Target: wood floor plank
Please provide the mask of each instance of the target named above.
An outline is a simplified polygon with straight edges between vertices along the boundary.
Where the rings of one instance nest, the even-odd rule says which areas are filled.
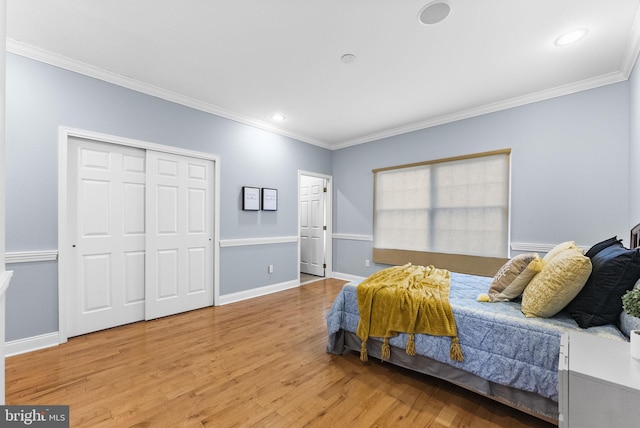
[[[338,356],[326,353],[326,313],[345,281],[326,279],[307,284],[301,287],[219,307],[212,307],[151,321],[131,324],[74,338],[59,346],[6,358],[6,400],[8,404],[65,404],[70,406],[71,426],[96,428],[147,427],[356,427],[367,426],[390,427],[533,427],[548,428],[552,425],[440,380],[375,361],[361,362],[356,352]]]

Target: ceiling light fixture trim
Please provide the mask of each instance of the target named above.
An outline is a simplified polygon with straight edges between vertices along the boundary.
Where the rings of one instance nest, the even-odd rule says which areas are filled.
[[[580,40],[584,38],[589,32],[587,28],[579,28],[570,31],[564,34],[557,38],[554,42],[556,46],[564,46],[575,43]]]
[[[357,57],[355,55],[347,53],[347,54],[342,55],[340,59],[341,61],[342,62],[346,64],[350,64],[356,61]]]
[[[448,2],[439,0],[430,3],[426,5],[419,11],[418,16],[418,20],[421,24],[426,25],[433,25],[441,22],[448,17],[451,11],[451,6]]]

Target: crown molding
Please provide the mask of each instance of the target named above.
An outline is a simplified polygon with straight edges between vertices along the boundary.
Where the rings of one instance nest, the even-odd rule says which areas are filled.
[[[621,68],[622,72],[627,79],[629,78],[637,61],[640,50],[640,7],[636,12],[636,13],[629,37],[625,56]]]
[[[305,135],[294,133],[265,122],[192,98],[188,97],[87,64],[72,59],[7,37],[7,51],[19,55],[149,95],[257,128],[330,150],[337,150],[457,121],[504,110],[579,92],[627,80],[631,73],[640,52],[640,10],[636,15],[623,62],[620,71],[610,73],[593,78],[517,97],[507,100],[480,106],[379,132],[332,144]]]
[[[627,80],[628,77],[621,72],[615,72],[585,80],[526,95],[449,114],[404,126],[391,129],[381,132],[360,137],[332,146],[334,150],[340,149],[395,136],[428,128],[457,121],[504,110],[579,92]]]
[[[7,37],[6,44],[7,52],[19,55],[103,81],[168,101],[218,116],[273,133],[327,149],[332,148],[329,144],[305,135],[294,133],[265,122],[223,108],[152,85],[112,72],[30,45]]]

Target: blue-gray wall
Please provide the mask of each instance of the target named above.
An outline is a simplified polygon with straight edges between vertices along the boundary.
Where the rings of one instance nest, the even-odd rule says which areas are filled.
[[[325,174],[331,174],[331,156],[328,150],[127,89],[10,53],[7,60],[6,225],[6,250],[13,252],[57,249],[57,154],[59,125],[214,154],[220,158],[220,239],[297,236],[297,182],[299,169]],[[37,262],[8,265],[14,274],[7,296],[7,341],[54,332],[58,330],[57,262]],[[220,294],[224,295],[297,279],[297,244],[286,243],[251,247],[226,247],[220,249]],[[278,188],[278,212],[245,212],[241,210],[240,189],[245,186]],[[267,264],[274,264],[274,274],[267,274]]]
[[[640,110],[640,78],[635,75],[629,81],[330,152],[330,151],[15,55],[7,55],[7,220],[6,247],[8,252],[57,249],[57,132],[60,125],[215,154],[221,159],[221,239],[290,236],[297,235],[297,170],[311,171],[334,176],[333,224],[334,234],[372,235],[372,168],[512,147],[512,242],[550,244],[571,239],[585,246],[617,234],[628,242],[629,226],[640,221],[640,197],[629,202],[629,195],[640,194],[639,172],[629,165],[640,165],[640,129],[635,118]],[[8,265],[15,273],[7,297],[7,340],[14,340],[57,331],[57,262],[40,262]],[[225,247],[220,250],[220,293],[224,295],[295,279],[297,274],[297,246],[291,243],[248,247]],[[333,245],[333,271],[366,277],[380,266],[364,267],[364,259],[371,259],[371,241],[335,239]],[[279,188],[278,212],[241,212],[240,190],[243,185]],[[277,266],[273,275],[266,273],[266,264]]]
[[[512,183],[511,188],[511,243],[555,244],[567,240],[574,240],[580,245],[587,246],[614,235],[629,241],[629,81],[463,120],[335,151],[331,155],[336,199],[334,207],[334,232],[342,234],[372,235],[373,186],[372,169],[389,166],[506,148],[511,148]],[[381,266],[365,267],[364,260],[371,259],[372,241],[335,240],[334,245],[334,270],[367,277]]]

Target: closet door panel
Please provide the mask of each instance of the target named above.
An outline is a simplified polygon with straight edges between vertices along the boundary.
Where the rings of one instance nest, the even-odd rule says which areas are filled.
[[[71,137],[68,144],[67,219],[68,240],[71,244],[71,277],[69,283],[67,324],[69,337],[112,327],[144,319],[145,186],[145,150]]]
[[[146,320],[213,305],[213,162],[179,155],[148,151],[147,156],[148,175],[147,186],[147,239],[146,247],[148,260],[146,272]]]

